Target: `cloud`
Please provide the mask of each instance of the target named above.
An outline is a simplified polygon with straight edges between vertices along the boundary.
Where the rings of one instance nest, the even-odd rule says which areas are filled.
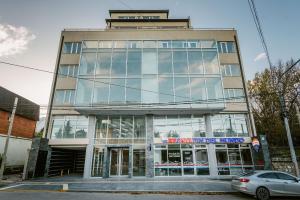
[[[255,62],[266,59],[267,58],[265,53],[264,52],[259,54],[255,57],[254,62]]]
[[[35,35],[30,32],[27,28],[22,26],[18,27],[16,27],[12,25],[6,24],[0,24],[0,57],[14,55],[22,52],[27,49],[29,42],[35,39],[36,37]]]

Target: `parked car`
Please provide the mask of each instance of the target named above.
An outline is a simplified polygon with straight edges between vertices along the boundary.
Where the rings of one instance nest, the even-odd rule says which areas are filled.
[[[231,184],[233,189],[246,194],[253,195],[259,200],[266,200],[270,199],[270,196],[300,196],[300,179],[287,173],[275,171],[255,171],[243,174],[240,176],[234,177]]]

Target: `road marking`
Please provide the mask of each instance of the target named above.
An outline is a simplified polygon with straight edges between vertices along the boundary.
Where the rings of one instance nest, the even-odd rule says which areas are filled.
[[[17,187],[25,184],[19,184],[17,185],[9,186],[2,188],[0,188],[0,190],[4,190]]]
[[[67,191],[68,189],[68,184],[63,184],[63,191]]]

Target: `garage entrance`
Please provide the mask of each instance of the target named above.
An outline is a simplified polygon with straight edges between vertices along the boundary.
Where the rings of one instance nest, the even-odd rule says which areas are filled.
[[[56,148],[52,148],[50,164],[48,174],[48,176],[59,176],[72,175],[76,175],[83,176],[84,167],[85,159],[85,149],[72,149]]]

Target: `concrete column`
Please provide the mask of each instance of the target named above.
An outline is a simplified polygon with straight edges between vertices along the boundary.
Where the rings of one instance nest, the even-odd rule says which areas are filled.
[[[146,177],[153,177],[154,175],[154,151],[153,142],[154,138],[153,121],[153,115],[146,115]]]
[[[131,144],[129,147],[129,155],[128,170],[128,177],[131,178],[132,178],[133,174],[133,148]]]
[[[108,147],[104,147],[104,151],[103,166],[103,178],[109,178],[109,169],[110,163],[109,164],[110,160],[109,162],[110,155],[110,152]]]
[[[218,175],[217,162],[215,148],[215,144],[208,144],[208,155],[209,165],[210,175],[212,176],[216,176]],[[210,115],[206,115],[205,117],[206,131],[207,137],[213,137],[213,134],[211,121],[211,117]]]
[[[45,168],[44,177],[48,177],[49,170],[50,164],[51,159],[52,149],[51,147],[48,147],[48,151],[46,163]]]
[[[84,171],[83,178],[90,178],[91,176],[92,161],[93,155],[93,146],[94,142],[93,139],[95,134],[96,118],[95,116],[89,116],[88,130],[87,137],[89,139],[89,143],[86,147],[86,153],[85,160]]]

